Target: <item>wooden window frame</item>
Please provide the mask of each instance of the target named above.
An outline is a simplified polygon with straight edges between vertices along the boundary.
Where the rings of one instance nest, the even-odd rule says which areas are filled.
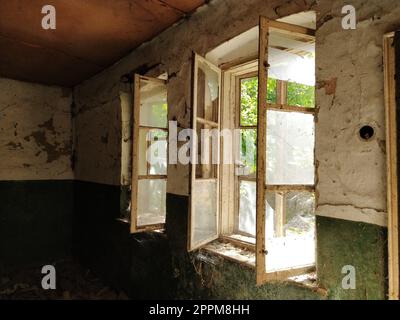
[[[257,77],[257,69],[255,71],[248,73],[242,75],[236,76],[235,83],[236,96],[235,107],[235,129],[244,130],[257,130],[257,125],[243,125],[241,122],[241,81],[247,79]],[[240,183],[243,181],[256,182],[256,173],[252,176],[241,176],[237,175],[235,169],[234,178],[235,176],[234,189],[235,208],[234,211],[234,223],[233,234],[235,234],[253,238],[253,235],[247,233],[243,231],[239,230],[239,225],[240,195],[239,197],[240,189]],[[240,145],[240,141],[238,141],[237,152],[239,157],[240,153],[239,147]],[[237,242],[248,243],[246,242],[230,238],[233,242]],[[250,244],[254,247],[255,247],[255,244]],[[235,168],[237,167],[235,164]]]
[[[396,96],[399,100],[399,93],[396,91],[400,84],[396,84],[395,76],[397,67],[396,68],[394,41],[396,34],[392,32],[385,35],[383,40],[384,56],[384,73],[385,105],[386,129],[387,172],[387,200],[388,222],[388,266],[389,288],[389,300],[399,300],[399,279],[400,275],[399,270],[399,203],[398,201],[399,197],[398,171],[399,166],[398,161],[398,139],[397,135],[398,129],[398,107],[396,101]]]
[[[233,233],[230,231],[235,230],[235,223],[227,222],[222,223],[227,226],[224,231],[218,230],[218,236],[206,241],[195,248],[190,248],[190,238],[192,237],[191,222],[191,214],[189,218],[189,231],[188,252],[217,239],[251,250],[255,250],[256,262],[257,285],[261,285],[267,281],[280,280],[286,280],[287,278],[313,271],[315,271],[315,265],[300,268],[284,270],[278,272],[268,273],[265,272],[265,228],[261,226],[265,224],[265,190],[282,192],[291,191],[300,191],[315,192],[315,184],[311,185],[286,185],[266,186],[265,181],[265,163],[259,155],[265,153],[259,146],[265,144],[266,136],[266,125],[260,126],[259,123],[266,123],[266,114],[267,110],[274,110],[286,112],[295,112],[316,115],[318,111],[317,106],[311,108],[287,105],[282,99],[276,103],[267,103],[266,97],[267,89],[267,75],[264,71],[264,62],[261,52],[266,52],[268,45],[265,41],[266,34],[270,28],[278,29],[282,33],[295,33],[299,36],[309,40],[315,40],[315,30],[286,23],[268,20],[266,17],[260,17],[260,21],[259,56],[242,59],[232,63],[227,63],[220,66],[222,73],[221,80],[224,95],[220,95],[220,102],[221,106],[219,115],[224,114],[226,106],[225,96],[229,95],[229,104],[228,108],[238,105],[238,92],[240,100],[240,89],[234,95],[225,88],[227,79],[224,73],[237,68],[237,73],[242,78],[246,78],[250,74],[257,76],[258,73],[259,84],[263,83],[258,90],[258,124],[254,127],[257,131],[257,194],[256,217],[256,245],[230,237]],[[197,118],[196,99],[194,90],[192,91],[193,107],[192,128],[195,128],[195,124],[198,120]],[[193,76],[194,82],[193,88],[196,88],[196,81],[197,77],[196,72],[196,54],[194,60]],[[240,117],[237,112],[239,108],[235,107],[235,112],[233,128],[237,128],[237,122]],[[190,208],[193,212],[193,190],[190,190],[191,200]],[[229,79],[231,89],[233,85],[237,87],[237,80]],[[195,172],[192,167],[191,174],[191,187],[195,176]],[[246,70],[252,68],[255,61],[255,72],[246,73]],[[279,87],[280,95],[283,96],[282,85],[284,85],[283,80]],[[217,220],[218,223],[223,220],[222,210],[220,210],[220,216]],[[238,206],[235,200],[235,205],[234,214],[238,216],[237,211]],[[259,111],[265,109],[265,115]],[[248,129],[253,127],[248,126],[243,127]],[[222,123],[219,119],[218,126]],[[217,123],[213,123],[214,126],[217,127]],[[232,215],[231,211],[228,216]],[[237,188],[237,185],[232,187]]]
[[[275,103],[267,103],[267,110],[273,110],[287,112],[292,112],[316,115],[317,109],[315,105],[312,109],[311,107],[296,106],[289,105],[287,101],[289,81],[275,79],[277,80],[276,96],[277,98]],[[234,90],[236,91],[235,98],[235,128],[242,130],[257,130],[257,125],[243,125],[241,122],[241,84],[242,80],[258,77],[258,70],[239,75],[235,77],[235,85]],[[234,223],[233,234],[242,235],[248,237],[256,238],[257,237],[239,230],[239,218],[240,198],[239,193],[241,181],[247,181],[256,182],[257,180],[256,174],[253,176],[238,176],[235,174],[234,196],[235,200]],[[315,193],[315,185],[303,186],[292,185],[288,186],[279,185],[275,186],[268,186],[268,191],[273,191],[281,193],[285,193],[289,191],[307,191]],[[240,241],[232,238],[227,235],[226,238],[236,242]],[[244,245],[249,243],[241,241]],[[276,219],[278,222],[280,219]]]
[[[152,175],[149,173],[150,165],[146,160],[146,175],[139,175],[139,135],[140,129],[147,130],[145,131],[156,130],[167,132],[167,142],[168,140],[168,127],[166,128],[147,126],[140,125],[140,83],[142,80],[150,82],[157,82],[166,85],[167,81],[165,80],[134,74],[134,88],[133,95],[134,93],[133,106],[133,126],[132,128],[133,132],[132,139],[133,143],[132,154],[132,173],[131,208],[131,233],[149,232],[152,231],[161,230],[165,228],[165,223],[159,224],[151,224],[140,226],[137,224],[138,196],[138,184],[140,180],[163,180],[167,181],[167,175]],[[168,151],[167,153],[167,165],[168,163]],[[147,142],[148,146],[149,142]]]
[[[187,248],[188,252],[193,251],[210,242],[219,238],[220,234],[220,184],[220,164],[211,164],[215,168],[214,170],[215,178],[196,178],[196,172],[197,166],[200,165],[201,160],[197,159],[198,155],[198,140],[194,136],[191,153],[190,178],[190,209],[188,223],[188,237]],[[222,91],[222,73],[221,69],[211,63],[203,57],[194,52],[193,53],[192,96],[192,107],[191,128],[195,134],[197,131],[197,123],[208,126],[212,129],[216,129],[220,130],[221,119]],[[196,199],[195,189],[196,181],[212,181],[216,181],[217,198],[216,201],[216,206],[217,210],[216,215],[216,234],[198,243],[194,243],[194,223],[193,215],[196,214],[195,209],[195,197]],[[217,122],[212,121],[198,116],[197,112],[198,106],[198,97],[197,93],[198,87],[198,66],[200,61],[217,73],[219,78],[218,108]],[[220,154],[221,142],[218,138],[217,158],[219,162]]]
[[[307,28],[281,22],[273,21],[261,16],[259,26],[258,87],[258,111],[257,152],[257,173],[256,202],[256,274],[257,284],[260,285],[266,282],[287,279],[287,278],[315,270],[315,265],[272,272],[267,273],[266,268],[267,263],[266,254],[266,246],[265,242],[266,236],[265,224],[266,220],[265,212],[266,210],[266,192],[269,191],[275,192],[279,191],[283,192],[292,191],[310,191],[315,193],[315,183],[312,185],[267,185],[266,180],[266,156],[267,146],[266,142],[267,134],[267,110],[277,110],[287,112],[300,112],[314,115],[314,121],[317,112],[317,108],[308,108],[293,106],[289,106],[281,102],[276,104],[267,103],[268,60],[269,32],[271,28],[280,32],[295,34],[306,37],[315,37],[315,31]]]

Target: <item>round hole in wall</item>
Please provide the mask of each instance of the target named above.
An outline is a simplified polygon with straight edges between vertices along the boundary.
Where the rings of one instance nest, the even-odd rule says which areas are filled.
[[[359,131],[360,138],[364,141],[369,141],[374,137],[375,133],[375,131],[373,127],[369,125],[366,125],[362,127],[361,128]]]

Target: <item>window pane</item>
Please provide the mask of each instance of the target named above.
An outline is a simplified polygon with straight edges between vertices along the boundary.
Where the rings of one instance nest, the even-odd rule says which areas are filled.
[[[144,126],[166,128],[168,123],[167,116],[167,88],[165,84],[160,82],[151,81],[147,81],[142,79],[140,82],[140,126]]]
[[[201,118],[215,122],[218,122],[219,94],[219,73],[214,70],[206,63],[200,60],[198,60],[197,92],[197,116]]]
[[[217,181],[206,180],[206,181],[197,180],[195,181],[192,200],[194,201],[194,210],[192,213],[192,225],[192,247],[200,244],[217,236],[217,216],[218,212],[217,205]]]
[[[239,221],[239,225],[238,227],[239,231],[247,233],[254,236],[256,235],[256,182],[246,181],[240,181],[240,188]]]
[[[258,77],[251,77],[253,78],[242,79],[241,82],[240,121],[241,126],[257,126],[257,118],[258,84]],[[267,92],[267,103],[277,103],[277,81],[273,78],[268,79]]]
[[[217,177],[218,165],[217,167],[219,154],[218,155],[219,141],[219,133],[218,129],[214,129],[207,125],[197,123],[197,153],[198,161],[196,165],[196,179],[208,179]]]
[[[150,175],[167,175],[167,151],[168,135],[166,131],[154,129],[149,130],[141,128],[139,131],[139,154],[138,158],[139,166],[139,176]]]
[[[239,162],[236,167],[236,174],[239,176],[255,176],[256,172],[257,154],[257,129],[240,129],[240,158]]]
[[[150,139],[151,144],[148,150],[147,157],[150,166],[149,170],[151,175],[167,175],[167,151],[168,135],[166,131],[158,130],[151,130],[149,139]]]
[[[146,156],[148,147],[148,143],[147,138],[148,130],[146,129],[139,129],[138,154],[138,175],[142,176],[143,175],[147,175],[147,158]]]
[[[138,201],[137,218],[137,222],[138,226],[142,226],[156,224],[160,224],[165,223],[166,209],[166,180],[138,180]]]
[[[298,106],[302,107],[315,108],[315,87],[307,85],[290,82],[289,81],[287,89],[287,104],[293,106]]]
[[[290,192],[283,194],[266,192],[266,251],[268,252],[266,256],[266,271],[270,272],[293,268],[297,268],[309,266],[315,264],[315,199],[314,194],[306,192]]]
[[[268,110],[267,115],[267,177],[266,175],[267,184],[272,185],[314,185],[314,144],[315,140],[314,131],[314,115],[292,112],[284,112]]]

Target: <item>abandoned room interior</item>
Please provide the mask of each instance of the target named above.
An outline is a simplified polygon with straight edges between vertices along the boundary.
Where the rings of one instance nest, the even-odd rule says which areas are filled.
[[[400,106],[400,87],[395,76],[400,67],[400,5],[394,0],[245,0],[190,0],[112,1],[13,0],[0,2],[0,299],[96,299],[349,300],[399,300],[398,166],[397,111]],[[54,271],[57,278],[44,279]]]

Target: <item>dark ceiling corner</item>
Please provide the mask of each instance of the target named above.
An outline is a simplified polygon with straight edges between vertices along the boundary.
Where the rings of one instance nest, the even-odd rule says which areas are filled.
[[[82,0],[69,1],[59,0],[52,0],[45,3],[41,0],[14,0],[12,1],[0,1],[0,69],[0,76],[3,77],[45,84],[72,87],[93,76],[116,62],[141,44],[152,39],[160,33],[204,4],[205,0],[151,0],[145,1],[123,0],[98,0],[94,1]],[[41,26],[42,15],[41,10],[45,4],[51,4],[56,8],[57,30],[44,30]]]

